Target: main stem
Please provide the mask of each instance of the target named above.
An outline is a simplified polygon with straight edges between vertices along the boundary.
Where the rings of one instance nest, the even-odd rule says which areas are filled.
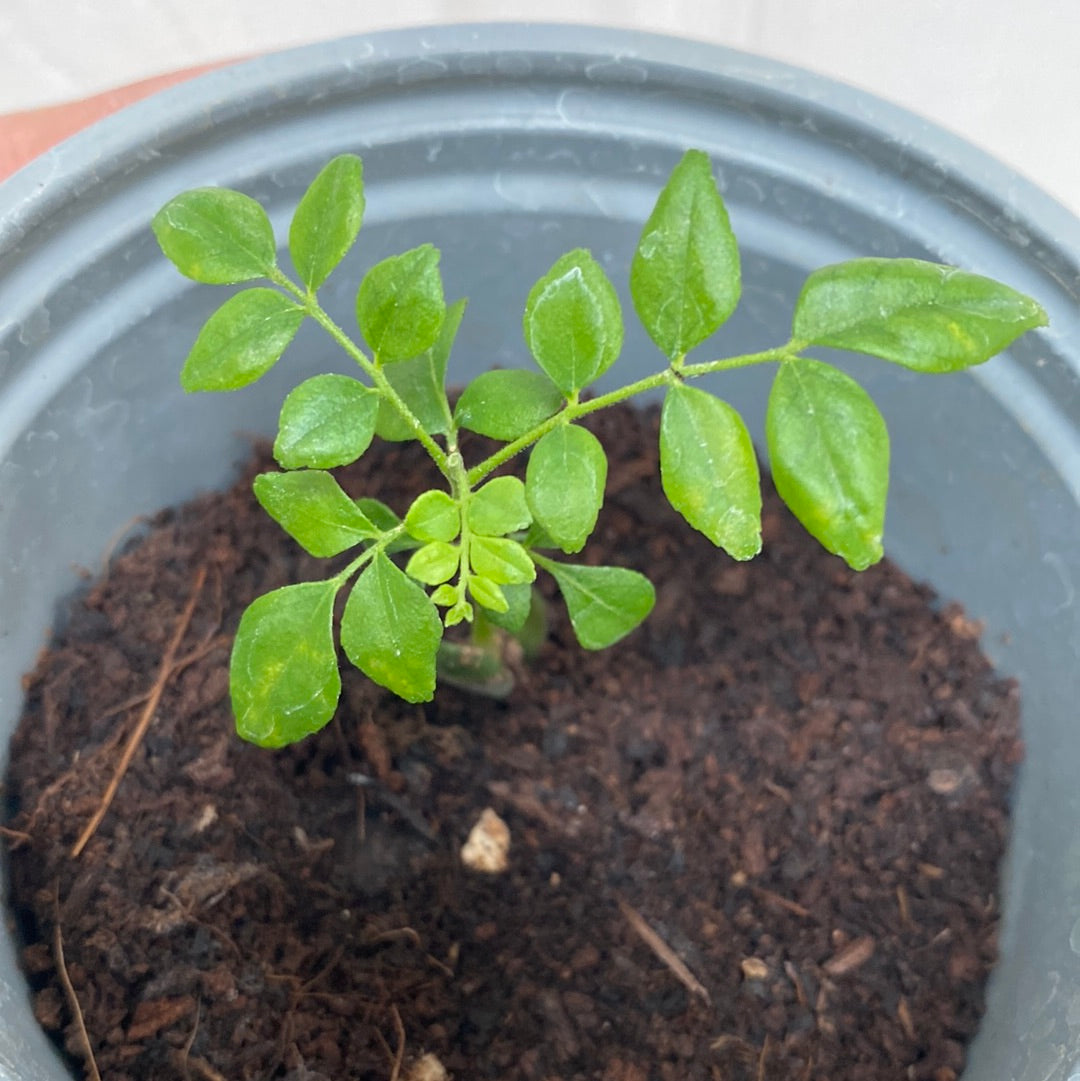
[[[413,435],[428,453],[446,479],[452,482],[452,473],[446,452],[437,444],[386,377],[380,366],[370,359],[321,307],[313,293],[305,292],[279,271],[271,275],[274,282],[292,294],[301,304],[308,315],[314,319],[369,376],[381,395],[391,404],[408,426]]]
[[[798,344],[790,341],[783,346],[760,352],[695,364],[678,366],[672,365],[651,375],[584,402],[570,401],[561,410],[526,433],[504,446],[471,469],[468,474],[469,484],[474,486],[491,473],[558,426],[613,405],[650,390],[673,384],[682,379],[699,377],[716,372],[766,363],[778,362],[795,357],[800,350]]]

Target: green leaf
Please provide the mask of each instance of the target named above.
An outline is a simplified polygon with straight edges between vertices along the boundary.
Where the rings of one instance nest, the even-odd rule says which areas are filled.
[[[401,254],[390,257],[377,264],[364,277],[357,295],[357,318],[361,331],[379,363],[389,363],[417,357],[434,345],[440,333],[446,310],[439,268],[440,252],[429,243]]]
[[[466,508],[466,515],[470,530],[476,534],[487,536],[502,536],[528,527],[532,520],[532,515],[527,504],[524,485],[520,479],[511,475],[494,478],[472,494]]]
[[[385,369],[384,375],[429,435],[449,431],[451,414],[446,395],[445,382],[447,364],[467,303],[462,299],[449,306],[435,344],[421,356],[397,362]],[[383,439],[390,441],[409,441],[416,437],[414,432],[390,403],[384,399],[380,404],[375,432]]]
[[[221,391],[238,389],[255,381],[275,364],[292,340],[305,317],[304,311],[282,294],[270,288],[251,288],[238,293],[225,302],[205,323],[185,362],[180,379],[184,391]]]
[[[529,431],[562,409],[564,395],[545,374],[530,370],[492,370],[480,374],[467,385],[458,400],[455,410],[455,419],[458,426],[488,437],[508,442]]]
[[[516,634],[524,628],[533,604],[533,587],[528,584],[509,584],[501,586],[501,590],[508,607],[504,613],[488,609],[484,613],[489,622],[512,634]]]
[[[740,296],[741,284],[738,248],[725,207],[713,177],[708,156],[693,149],[685,154],[666,184],[644,228],[631,264],[630,291],[641,323],[664,354],[673,359],[681,357],[713,333],[733,313]]]
[[[623,339],[623,325],[620,306],[615,289],[598,263],[582,248],[563,255],[534,286],[527,300],[523,323],[525,341],[538,363],[564,395],[571,397],[607,370],[620,353]]]
[[[258,598],[244,611],[234,641],[230,665],[230,690],[237,731],[242,738],[265,747],[282,747],[319,730],[331,720],[337,705],[341,686],[332,628],[334,601],[339,585],[332,580],[285,586]]]
[[[584,648],[592,650],[606,648],[635,629],[651,611],[655,601],[655,591],[649,580],[636,571],[617,567],[596,567],[558,563],[541,556],[535,556],[536,562],[554,577],[565,600],[573,629],[579,642]]]
[[[507,538],[478,536],[472,538],[469,549],[472,568],[476,573],[499,585],[526,584],[535,580],[536,572],[532,559],[522,545]]]
[[[751,559],[761,548],[761,497],[759,471],[752,440],[738,413],[728,404],[702,390],[679,383],[669,388],[662,407],[660,430],[660,464],[663,489],[672,506],[693,526],[736,559]]]
[[[460,551],[457,546],[441,541],[436,541],[427,544],[420,548],[411,556],[406,567],[406,574],[427,585],[434,586],[447,582],[457,572],[460,561]]]
[[[458,587],[450,584],[442,584],[430,594],[430,599],[434,604],[445,607],[452,605],[459,599],[460,592]]]
[[[471,575],[468,579],[468,590],[473,599],[484,608],[496,613],[507,613],[509,608],[508,603],[502,590],[498,584],[489,578],[478,575]]]
[[[378,394],[355,379],[339,374],[323,374],[305,380],[286,396],[280,415],[278,434],[273,447],[276,460],[285,469],[309,468],[328,469],[352,463],[362,455],[372,441],[379,400]]]
[[[458,535],[461,525],[459,507],[449,494],[440,490],[430,490],[418,496],[405,515],[405,525],[409,534],[418,540],[426,542],[440,541],[447,542],[451,541]]]
[[[792,337],[802,343],[862,352],[923,372],[950,372],[984,362],[1032,328],[1047,325],[1047,314],[1035,301],[996,281],[946,266],[912,259],[862,258],[823,268],[809,275],[795,308]]]
[[[365,203],[361,158],[351,154],[343,154],[332,159],[318,174],[301,199],[294,214],[289,230],[289,250],[298,274],[310,291],[314,292],[321,286],[355,241],[361,227]]]
[[[531,453],[526,471],[525,491],[528,504],[536,521],[562,550],[568,553],[580,551],[594,528],[602,505],[607,472],[607,460],[602,446],[590,431],[575,425],[562,425],[540,439]]]
[[[363,541],[378,536],[378,530],[341,488],[331,474],[323,471],[305,470],[296,472],[259,474],[255,479],[253,487],[256,498],[269,515],[311,554],[321,558],[333,556]]]
[[[267,277],[276,266],[276,246],[269,217],[257,201],[239,192],[217,188],[198,188],[180,194],[164,206],[153,218],[152,228],[163,252],[184,276],[206,284],[231,284]]]
[[[444,619],[445,626],[448,628],[455,626],[462,622],[472,622],[474,615],[473,607],[468,601],[460,597],[446,613]]]
[[[356,504],[362,513],[382,532],[390,532],[401,524],[401,519],[392,509],[383,502],[377,499],[369,497],[364,497],[356,500]]]
[[[341,622],[341,643],[350,661],[375,682],[410,702],[428,701],[433,697],[436,677],[436,656],[443,629],[437,610],[422,587],[413,581],[380,551],[360,575],[346,603]]]
[[[885,422],[867,393],[852,378],[823,362],[805,359],[784,362],[779,368],[768,400],[766,432],[773,476],[779,495],[807,530],[829,551],[842,557],[853,569],[862,570],[883,557],[882,541],[888,484],[889,444]]]

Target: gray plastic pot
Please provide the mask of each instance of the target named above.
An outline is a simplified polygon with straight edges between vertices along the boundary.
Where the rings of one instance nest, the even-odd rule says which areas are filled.
[[[157,252],[147,222],[168,197],[195,184],[238,186],[263,201],[280,227],[316,169],[335,152],[356,151],[364,156],[370,210],[360,246],[327,289],[330,307],[348,323],[357,270],[377,258],[431,239],[442,248],[449,292],[473,298],[455,353],[459,365],[521,364],[520,311],[529,286],[566,248],[588,245],[619,281],[658,187],[685,146],[700,146],[713,157],[744,252],[745,297],[721,338],[730,352],[781,342],[804,273],[822,263],[862,254],[909,255],[949,262],[1000,278],[1039,299],[1051,314],[1052,329],[1024,338],[1008,355],[969,375],[930,379],[884,364],[856,360],[851,367],[884,408],[895,442],[887,547],[893,558],[987,623],[985,645],[1003,669],[1022,680],[1027,757],[1016,797],[1000,960],[966,1080],[1080,1081],[1080,604],[1080,223],[1028,184],[954,138],[870,97],[792,69],[705,45],[607,30],[502,25],[388,33],[296,50],[217,72],[132,107],[45,155],[0,188],[0,732],[4,746],[20,712],[20,679],[45,639],[59,601],[79,584],[76,567],[93,567],[123,522],[228,480],[252,430],[271,431],[285,389],[299,373],[343,364],[316,332],[303,331],[286,364],[257,386],[229,396],[185,398],[177,385],[178,368],[199,324],[221,297],[181,280]],[[0,939],[0,1081],[54,1081],[69,1076],[34,1022],[10,933]],[[725,394],[760,419],[767,372],[725,378]],[[637,330],[614,373],[642,375],[656,354]]]

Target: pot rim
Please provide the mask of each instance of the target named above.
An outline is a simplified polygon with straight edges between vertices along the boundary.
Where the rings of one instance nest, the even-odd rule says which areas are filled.
[[[713,83],[723,83],[780,107],[811,103],[818,115],[849,129],[871,132],[879,143],[894,144],[947,180],[957,183],[1066,260],[1065,276],[1080,279],[1080,219],[1031,180],[960,137],[902,107],[827,76],[724,46],[669,35],[611,27],[550,22],[495,22],[420,26],[344,37],[257,56],[198,75],[127,106],[56,145],[0,183],[0,259],[68,200],[135,168],[168,147],[233,120],[259,103],[294,99],[305,82],[322,87],[361,64],[397,64],[400,79],[406,64],[412,66],[407,79],[418,82],[446,74],[446,57],[510,54],[523,58],[559,57],[613,60],[611,79],[623,82],[639,63]],[[418,71],[417,56],[428,62]]]

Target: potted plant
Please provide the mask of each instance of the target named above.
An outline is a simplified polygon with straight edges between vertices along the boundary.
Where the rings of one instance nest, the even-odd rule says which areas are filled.
[[[191,440],[190,420],[174,431],[164,421],[182,408],[168,364],[149,371],[143,358],[197,328],[213,303],[149,268],[155,252],[142,227],[165,200],[184,187],[213,182],[246,189],[280,215],[297,201],[315,162],[351,148],[362,130],[369,173],[386,178],[365,235],[368,259],[435,240],[455,265],[448,274],[471,299],[472,351],[510,365],[517,350],[509,296],[529,293],[493,255],[511,236],[555,257],[584,243],[606,262],[627,264],[633,243],[619,219],[645,217],[641,165],[654,191],[681,151],[665,108],[696,117],[694,137],[717,161],[746,258],[746,302],[730,327],[735,349],[757,349],[762,325],[785,324],[805,271],[857,247],[860,253],[929,256],[1008,280],[1047,303],[1058,336],[1073,317],[1061,298],[1075,283],[1069,248],[1044,241],[1076,230],[1034,195],[1032,216],[995,214],[992,191],[939,164],[958,152],[937,134],[921,132],[928,156],[896,151],[896,133],[914,122],[876,106],[882,136],[852,118],[858,109],[842,91],[815,89],[829,104],[813,106],[829,132],[808,144],[768,119],[803,114],[808,94],[775,92],[756,63],[697,46],[634,38],[635,59],[602,63],[601,37],[555,53],[559,30],[532,31],[526,48],[511,28],[448,31],[418,64],[412,35],[380,36],[358,76],[342,77],[340,61],[370,47],[353,42],[240,68],[245,90],[208,121],[204,98],[237,75],[219,75],[150,103],[126,117],[152,125],[175,109],[176,122],[155,144],[162,157],[132,173],[125,165],[143,150],[117,150],[116,171],[98,169],[100,219],[82,222],[78,208],[35,193],[32,171],[13,180],[4,267],[8,309],[19,326],[6,343],[16,377],[5,399],[12,421],[5,509],[5,612],[24,615],[4,660],[8,688],[27,667],[62,585],[38,600],[29,583],[73,560],[89,564],[119,520],[184,497],[229,470],[238,429],[270,430],[285,389],[274,371],[247,398],[200,406],[200,439]],[[1067,749],[1071,555],[1063,542],[1077,515],[1068,487],[1070,360],[1058,337],[1018,345],[998,375],[947,382],[927,408],[924,391],[900,373],[869,376],[873,395],[886,404],[898,454],[891,534],[902,562],[969,605],[996,634],[1012,633],[1006,666],[1024,681],[1030,759],[1018,799],[1003,956],[982,1042],[975,1047],[971,1076],[1069,1076],[1075,946],[1069,897],[1074,886],[1047,823],[1067,821],[1072,808]],[[24,1010],[2,1036],[0,1066],[14,1077],[48,1076],[51,1060]],[[63,487],[61,463],[78,460],[89,472],[97,498],[90,519]],[[769,165],[741,154],[757,122],[781,134]],[[315,92],[321,104],[301,118],[305,139],[262,139],[265,127],[301,125],[290,104]],[[614,119],[648,100],[656,134],[629,138]],[[923,214],[897,223],[887,209],[890,191],[918,194]],[[64,270],[56,286],[43,287],[39,269],[53,251]],[[734,381],[745,401],[759,402],[765,387],[751,378]],[[21,997],[9,940],[4,994]],[[121,274],[122,283],[104,302],[88,285]],[[119,144],[144,146],[117,122],[101,129]],[[85,153],[86,139],[57,150],[54,161]],[[352,298],[331,288],[323,303],[343,310]],[[431,79],[438,84],[445,122],[432,110]],[[1016,464],[1015,481],[1001,480],[1002,457]],[[5,690],[4,705],[16,716],[18,695]],[[627,352],[646,355],[640,333]],[[491,214],[491,178],[502,210]],[[284,77],[295,96],[277,92]],[[838,174],[848,195],[836,198]]]

